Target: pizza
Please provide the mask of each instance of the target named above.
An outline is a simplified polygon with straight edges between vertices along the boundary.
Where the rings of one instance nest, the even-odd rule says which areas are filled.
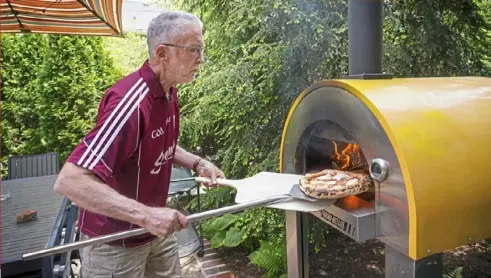
[[[356,195],[368,191],[373,185],[372,181],[368,173],[362,172],[354,172],[328,169],[326,169],[319,172],[309,173],[300,179],[300,189],[308,196],[319,199],[336,199],[352,195]]]

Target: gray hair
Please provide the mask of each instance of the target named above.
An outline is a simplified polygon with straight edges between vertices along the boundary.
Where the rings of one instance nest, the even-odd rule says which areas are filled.
[[[200,26],[201,29],[203,25],[199,18],[193,14],[181,11],[165,11],[155,18],[151,20],[147,32],[147,41],[149,56],[154,58],[155,54],[155,48],[160,44],[165,42],[169,42],[169,40],[183,33],[184,27],[190,23],[193,23]]]

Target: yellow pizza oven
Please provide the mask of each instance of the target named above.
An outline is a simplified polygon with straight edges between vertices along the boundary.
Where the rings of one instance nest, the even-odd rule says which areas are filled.
[[[280,160],[282,173],[303,173],[328,168],[339,168],[347,170],[364,168],[369,171],[376,185],[372,192],[341,199],[334,205],[314,214],[318,217],[357,241],[377,238],[395,251],[404,255],[413,261],[477,240],[491,237],[491,78],[479,77],[450,77],[446,78],[414,78],[367,80],[348,79],[324,81],[307,88],[297,99],[292,106],[283,131]]]
[[[474,241],[491,237],[491,77],[451,77],[393,78],[391,74],[383,72],[383,0],[348,0],[348,42],[349,72],[347,76],[314,84],[303,91],[293,104],[283,129],[280,158],[280,170],[285,173],[303,174],[324,169],[340,169],[348,171],[364,171],[371,176],[375,185],[371,191],[338,199],[335,204],[312,214],[358,242],[376,238],[385,244],[385,277],[443,277],[443,252]],[[288,277],[308,278],[307,214],[294,211],[286,211],[286,224]]]

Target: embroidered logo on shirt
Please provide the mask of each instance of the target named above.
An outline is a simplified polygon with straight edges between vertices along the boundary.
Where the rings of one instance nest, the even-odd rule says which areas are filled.
[[[157,129],[152,131],[151,135],[152,139],[158,138],[159,137],[163,135],[164,133],[164,131],[162,127],[161,127]]]
[[[168,147],[168,148],[165,152],[163,149],[157,160],[155,161],[154,166],[155,166],[151,171],[150,173],[153,174],[159,174],[159,173],[163,164],[164,166],[169,160],[173,158],[174,151],[175,149],[176,143],[174,142],[172,146]]]

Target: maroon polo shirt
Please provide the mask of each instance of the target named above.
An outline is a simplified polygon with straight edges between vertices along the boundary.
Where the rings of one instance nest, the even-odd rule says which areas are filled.
[[[69,157],[68,161],[92,171],[109,186],[121,194],[148,206],[157,207],[164,207],[167,199],[171,173],[171,169],[179,132],[179,108],[176,88],[171,88],[171,97],[169,101],[157,77],[151,69],[146,61],[139,70],[130,74],[119,81],[105,93],[99,105],[96,125],[75,148]],[[94,213],[89,210],[81,209],[78,225],[81,231],[91,237],[108,234],[131,229],[140,228],[133,224]],[[111,245],[135,247],[149,242],[155,237],[149,233],[142,235],[111,242]]]

